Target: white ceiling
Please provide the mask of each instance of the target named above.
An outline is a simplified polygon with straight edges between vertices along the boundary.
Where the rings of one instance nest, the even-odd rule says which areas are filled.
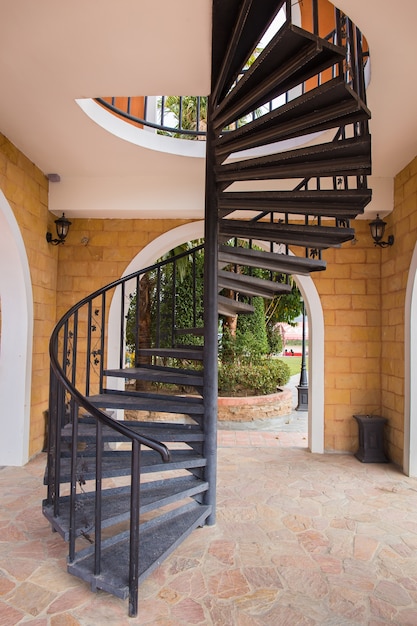
[[[109,95],[208,94],[210,80],[211,0],[179,0],[175,2],[143,0],[74,0],[67,2],[52,0],[0,0],[2,32],[0,39],[0,131],[45,173],[57,172],[62,182],[50,184],[50,209],[59,214],[63,210],[71,217],[202,217],[204,202],[204,161],[199,159],[155,152],[120,139],[106,132],[86,115],[76,103],[75,99]],[[337,4],[361,27],[369,42],[372,58],[372,78],[368,93],[368,104],[372,112],[371,130],[373,137],[373,177],[378,202],[390,193],[392,177],[417,154],[417,82],[409,75],[417,55],[415,29],[417,6],[414,0],[400,0],[396,4],[385,0],[338,0]],[[383,214],[392,208],[392,204],[373,208]]]
[[[416,36],[417,4],[414,0],[336,0],[335,2],[358,26],[366,37],[369,44],[371,57],[371,82],[367,91],[368,105],[372,114],[371,120],[373,172],[376,177],[394,176],[417,155],[417,82],[414,78],[412,69],[417,58],[417,40]]]

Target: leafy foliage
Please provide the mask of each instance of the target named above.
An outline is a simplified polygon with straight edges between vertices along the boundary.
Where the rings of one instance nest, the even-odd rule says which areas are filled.
[[[288,365],[282,361],[277,359],[266,359],[256,363],[234,361],[220,364],[218,379],[219,395],[226,395],[230,396],[243,395],[264,395],[275,393],[278,387],[286,384],[290,377],[290,371]]]
[[[269,345],[266,330],[264,306],[264,300],[260,297],[255,297],[251,300],[255,310],[253,314],[247,315],[239,315],[236,332],[233,335],[228,327],[224,325],[219,354],[220,360],[224,363],[235,361],[240,363],[244,361],[249,361],[252,363],[257,363],[261,361],[263,357],[269,353]]]
[[[194,268],[189,259],[187,270],[183,273],[182,278],[177,282],[176,297],[176,314],[175,323],[178,328],[198,328],[203,326],[203,298],[204,284],[203,280],[204,270],[204,254],[202,250],[201,252],[195,255],[195,263]],[[198,345],[202,345],[204,338],[190,334],[177,338],[177,344]],[[195,299],[195,310],[191,305],[193,296]]]
[[[269,354],[277,354],[283,351],[283,341],[281,333],[275,327],[272,323],[266,323],[266,331],[268,343],[269,350],[268,351]]]
[[[290,294],[279,294],[272,300],[267,303],[265,315],[266,315],[267,326],[273,326],[279,322],[283,322],[294,326],[294,320],[303,312],[303,301],[299,290],[295,282],[291,276],[290,279],[292,287]]]
[[[277,294],[271,299],[264,299],[265,313],[265,320],[267,327],[272,329],[278,322],[282,322],[294,325],[294,320],[303,312],[303,303],[300,291],[293,277],[278,273],[274,273],[260,268],[239,267],[239,272],[245,274],[251,274],[252,276],[266,280],[272,280],[276,282],[284,282],[288,281],[291,286],[291,293]],[[237,242],[238,246],[244,248],[250,248],[247,241],[239,239]],[[252,249],[261,251],[263,249],[253,244]],[[271,353],[281,351],[272,348]]]
[[[130,302],[127,316],[126,317],[125,343],[127,352],[134,352],[137,334],[136,317],[137,295],[136,293],[129,295]]]
[[[183,329],[203,326],[203,285],[204,255],[201,251],[194,254],[187,255],[176,261],[174,270],[173,264],[169,263],[157,269],[153,269],[145,274],[140,281],[141,291],[139,302],[142,308],[140,315],[140,319],[148,318],[146,331],[148,336],[147,345],[154,346],[157,338],[161,347],[171,347],[173,327]],[[135,349],[137,334],[137,293],[130,295],[130,302],[126,322],[126,349],[132,353]],[[202,337],[189,334],[176,337],[176,345],[187,344],[201,345]],[[166,255],[161,261],[192,249],[200,242],[189,242],[176,248]],[[191,306],[195,295],[195,307]]]
[[[170,113],[173,120],[172,127],[178,128],[180,132],[176,133],[161,131],[157,133],[177,138],[184,138],[194,140],[198,139],[198,135],[186,135],[182,134],[180,129],[195,131],[206,131],[207,125],[207,97],[189,96],[166,96],[164,100],[164,110]],[[162,106],[162,101],[158,101],[158,106],[161,110]]]
[[[252,297],[252,305],[255,311],[250,315],[240,315],[238,318],[237,331],[240,337],[240,341],[247,346],[247,352],[259,357],[269,353],[269,347],[266,329],[265,310],[264,299],[261,297]]]
[[[285,311],[285,319],[289,320],[298,313],[302,304],[298,290],[294,282],[293,290],[290,295],[281,295],[274,299],[275,304],[271,312],[269,302],[260,297],[250,299],[254,309],[254,314],[238,316],[236,332],[233,333],[224,325],[219,350],[219,393],[225,395],[249,395],[274,393],[278,385],[283,385],[289,380],[290,371],[287,365],[279,360],[267,358],[268,355],[279,352],[282,348],[282,341],[280,333],[274,329],[274,320],[279,311]],[[147,304],[148,323],[142,325],[141,334],[144,326],[148,336],[149,345],[154,345],[157,338],[160,346],[172,346],[172,328],[186,329],[203,326],[203,288],[204,254],[202,249],[200,253],[183,256],[174,266],[170,263],[147,273],[141,280],[140,306]],[[134,293],[131,298],[126,327],[126,345],[128,350],[133,352],[135,348],[137,320],[136,312],[137,298]],[[190,333],[176,336],[175,345],[188,344],[201,345],[203,340],[201,336]],[[179,247],[169,253],[164,258],[189,250],[197,242],[192,242]],[[270,279],[270,275],[262,270],[254,270],[257,276]],[[192,297],[195,293],[195,307],[191,306]],[[185,365],[189,369],[194,369],[194,365],[190,363]],[[244,272],[250,271],[246,268],[239,268]],[[270,314],[269,319],[265,318],[268,310]],[[156,327],[159,319],[159,331]],[[277,281],[282,278],[277,274]]]
[[[205,136],[200,134],[183,134],[182,130],[189,131],[193,131],[205,133],[207,129],[207,114],[208,98],[205,96],[165,96],[162,101],[162,96],[158,101],[158,109],[164,113],[162,124],[168,127],[178,129],[178,132],[166,130],[158,130],[158,134],[166,135],[176,138],[192,140],[205,139]],[[238,128],[259,117],[266,112],[269,111],[269,107],[256,109],[251,113],[242,117],[225,128],[228,130]],[[248,66],[252,64],[256,57],[254,56],[248,60]],[[165,117],[168,112],[168,119]]]

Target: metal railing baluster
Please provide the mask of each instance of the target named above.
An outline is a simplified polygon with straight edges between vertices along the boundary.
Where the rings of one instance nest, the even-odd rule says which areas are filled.
[[[123,368],[125,364],[125,329],[126,325],[125,312],[125,283],[122,283],[119,290],[115,292],[120,294],[120,320],[119,343],[119,367]]]
[[[81,463],[79,468],[78,465],[78,406],[74,398],[70,400],[71,423],[71,428],[72,432],[71,439],[71,450],[70,485],[70,508],[69,531],[69,562],[73,562],[75,557],[76,525],[76,508],[77,486],[77,482],[82,483],[82,476],[76,473],[83,471],[81,469]]]
[[[102,536],[102,473],[103,451],[103,439],[102,435],[103,431],[103,426],[101,420],[96,420],[96,462],[95,501],[95,532],[94,555],[94,575],[99,576],[101,572],[101,558]]]
[[[137,616],[138,607],[139,562],[139,523],[140,501],[140,459],[141,447],[139,441],[132,441],[131,483],[130,518],[130,534],[129,557],[129,616]]]

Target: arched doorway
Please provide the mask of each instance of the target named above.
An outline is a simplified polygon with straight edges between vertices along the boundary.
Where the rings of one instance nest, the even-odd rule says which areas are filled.
[[[0,190],[0,278],[1,322],[2,326],[0,352],[0,465],[23,465],[28,461],[29,451],[30,402],[33,324],[33,303],[30,273],[24,243],[12,210],[3,193]]]
[[[308,422],[308,446],[311,452],[318,453],[324,453],[324,319],[320,300],[313,281],[310,276],[297,276],[296,280],[305,301],[308,314],[309,332],[309,399]],[[151,264],[174,247],[183,243],[204,237],[204,221],[199,221],[180,226],[165,233],[154,240],[136,255],[122,275],[125,276]],[[110,307],[109,330],[109,356],[110,368],[113,358],[113,364],[117,368],[118,354],[119,327],[118,322],[120,313],[117,309],[116,299],[114,298]]]
[[[417,372],[417,245],[416,243],[410,265],[406,290],[405,309],[405,337],[404,354],[405,358],[404,367],[405,382],[404,389],[404,441],[403,468],[405,475],[417,477],[417,447],[416,443],[417,423],[417,392],[416,385],[412,382],[416,380]]]

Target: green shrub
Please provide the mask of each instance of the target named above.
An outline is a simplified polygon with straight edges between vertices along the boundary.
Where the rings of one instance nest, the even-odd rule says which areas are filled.
[[[289,381],[290,375],[289,366],[278,359],[264,359],[263,361],[251,364],[252,363],[232,362],[219,364],[218,381],[219,391],[219,395],[226,396],[238,396],[265,395],[277,392],[277,387],[285,385]]]
[[[219,358],[223,363],[238,362],[240,363],[245,362],[257,363],[264,359],[264,353],[256,337],[249,331],[243,331],[237,330],[235,336],[232,336],[227,328],[225,328],[222,335],[221,345],[219,347]]]
[[[279,330],[278,330],[271,324],[267,324],[266,329],[269,347],[269,354],[277,354],[283,351],[283,345],[282,336]]]
[[[253,360],[258,360],[264,355],[269,354],[269,348],[266,328],[264,299],[261,297],[253,297],[251,303],[254,308],[254,312],[249,315],[238,315],[236,339],[241,348],[241,351]]]

